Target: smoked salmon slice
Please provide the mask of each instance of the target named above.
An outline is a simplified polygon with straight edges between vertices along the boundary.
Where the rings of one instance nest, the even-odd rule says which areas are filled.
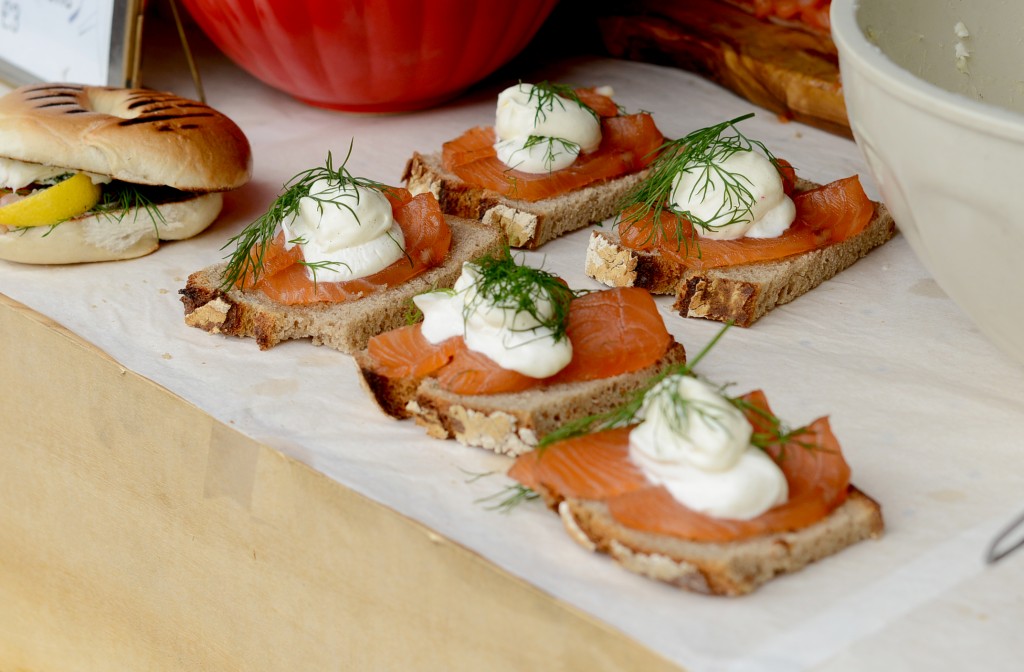
[[[493,394],[521,392],[537,385],[538,379],[501,367],[483,354],[468,349],[461,338],[456,337],[460,344],[450,363],[439,370],[436,375],[440,386],[444,389],[454,393],[466,395],[477,394]]]
[[[705,515],[680,504],[664,487],[650,483],[629,457],[628,428],[611,429],[558,442],[519,457],[508,474],[526,487],[545,490],[557,500],[569,498],[605,501],[613,519],[632,529],[697,541],[724,542],[803,528],[820,520],[844,501],[849,489],[850,471],[826,418],[820,418],[806,428],[784,435],[777,441],[766,440],[771,436],[780,437],[779,428],[765,419],[773,416],[763,394],[758,391],[741,398],[746,404],[745,413],[762,441],[766,443],[765,450],[781,468],[789,486],[789,499],[752,520],[723,519]]]
[[[632,222],[626,212],[618,227],[619,238],[626,247],[638,250],[656,250],[683,266],[696,270],[777,260],[803,253],[846,240],[864,230],[873,218],[875,211],[874,203],[867,197],[857,176],[852,176],[792,195],[796,210],[796,219],[786,232],[777,238],[745,238],[721,241],[695,237],[691,224],[666,211],[662,211],[659,225],[655,227],[653,213]]]
[[[394,217],[402,229],[405,239],[406,255],[385,269],[366,277],[343,282],[318,282],[309,278],[299,246],[286,250],[283,233],[279,232],[263,253],[262,271],[254,284],[250,271],[235,286],[251,286],[276,302],[288,305],[347,301],[357,299],[384,288],[396,286],[442,263],[451,246],[451,232],[435,197],[428,193],[412,196],[406,189],[390,188],[383,192],[391,203]],[[253,251],[252,256],[257,259],[260,251]]]
[[[454,338],[448,339],[439,344],[433,344],[422,335],[420,323],[405,326],[371,338],[368,344],[368,352],[377,364],[376,372],[389,378],[412,377],[423,377],[437,370],[449,362],[458,348],[458,339]]]
[[[370,351],[377,374],[393,377],[408,375],[413,371],[418,375],[435,374],[442,388],[457,394],[493,394],[521,391],[546,385],[606,378],[644,368],[657,362],[667,351],[672,341],[653,299],[646,290],[638,288],[614,288],[575,297],[570,304],[566,334],[573,346],[573,358],[564,370],[547,379],[537,379],[502,368],[487,357],[466,348],[461,337],[452,338],[457,344],[448,346],[452,353],[443,361],[426,348],[410,341],[406,333],[386,332],[370,340]],[[420,355],[431,363],[418,362]],[[391,345],[390,340],[401,341]]]
[[[573,358],[567,366],[547,381],[551,383],[576,382],[605,378],[641,369],[654,363],[667,351],[672,341],[650,293],[640,288],[631,287],[610,291],[593,292],[575,299],[570,305],[567,335],[573,345]]]
[[[644,474],[628,457],[628,435],[631,428],[625,427],[565,440],[557,444],[554,450],[541,449],[526,453],[517,459],[509,472],[510,476],[525,486],[535,490],[541,486],[554,493],[572,492],[575,498],[602,499],[651,486]]]
[[[574,90],[580,101],[593,110],[600,117],[614,117],[618,115],[620,111],[618,107],[610,97],[597,92],[597,89],[593,87],[587,88],[578,88]]]
[[[654,158],[664,139],[648,113],[616,116],[618,111],[611,99],[595,93],[584,93],[582,89],[578,94],[585,103],[592,101],[601,117],[602,135],[601,145],[595,151],[582,154],[567,168],[547,173],[533,174],[511,169],[499,160],[494,149],[496,139],[493,127],[475,127],[443,145],[442,160],[444,167],[465,182],[492,190],[508,197],[532,202],[577,190],[586,186],[635,172],[647,166]]]

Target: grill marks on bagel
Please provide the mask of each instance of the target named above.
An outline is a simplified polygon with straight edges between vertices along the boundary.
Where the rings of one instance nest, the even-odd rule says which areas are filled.
[[[211,113],[191,113],[189,114],[172,114],[141,116],[135,118],[122,120],[119,124],[121,126],[128,126],[149,123],[154,123],[180,120],[185,118],[206,117],[212,117]],[[158,127],[158,130],[174,130],[170,127]],[[193,124],[190,128],[197,128]],[[182,124],[179,128],[185,128]]]
[[[26,100],[32,102],[33,109],[68,108],[59,111],[65,114],[109,114],[120,118],[118,126],[131,126],[150,123],[157,124],[157,130],[163,132],[182,130],[193,130],[200,127],[195,124],[169,125],[165,123],[188,118],[213,118],[219,114],[203,103],[180,98],[171,94],[138,90],[126,97],[128,103],[120,106],[124,111],[115,108],[107,109],[97,109],[97,102],[90,94],[91,89],[104,91],[98,87],[66,86],[41,86],[29,89]]]
[[[57,83],[22,87],[0,98],[0,157],[108,176],[116,180],[138,185],[170,186],[192,194],[234,189],[248,181],[251,169],[251,151],[245,135],[230,119],[207,105],[166,92],[85,85]]]
[[[51,108],[70,108],[60,111],[66,114],[90,114],[111,115],[120,118],[118,126],[132,126],[139,124],[167,122],[192,117],[214,118],[218,114],[204,103],[194,100],[189,100],[165,93],[140,90],[126,97],[127,103],[109,108],[100,102],[107,102],[90,94],[90,90],[103,90],[96,87],[50,87],[35,89],[39,94],[26,96],[28,100],[32,101],[34,110],[45,110]],[[159,130],[174,130],[173,127],[163,127]]]

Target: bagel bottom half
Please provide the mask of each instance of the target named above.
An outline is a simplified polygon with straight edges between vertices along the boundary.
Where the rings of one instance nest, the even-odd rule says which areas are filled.
[[[63,264],[131,259],[149,254],[158,248],[160,240],[180,240],[196,235],[208,227],[219,216],[224,199],[219,191],[195,196],[187,199],[156,205],[164,220],[155,222],[146,210],[131,210],[120,218],[107,214],[93,215],[72,219],[52,227],[44,226],[8,230],[0,233],[0,259],[31,264]]]

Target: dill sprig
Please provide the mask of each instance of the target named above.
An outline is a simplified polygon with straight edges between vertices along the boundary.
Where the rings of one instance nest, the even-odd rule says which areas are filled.
[[[525,312],[534,318],[538,324],[551,330],[553,338],[557,342],[566,337],[570,302],[577,295],[562,280],[550,272],[518,264],[513,258],[509,249],[505,248],[502,253],[482,258],[474,262],[479,270],[479,277],[475,285],[475,294],[467,303],[464,314],[467,318],[482,301],[517,313]],[[551,315],[538,304],[549,300],[551,306]]]
[[[695,376],[694,368],[710,351],[732,325],[728,323],[702,349],[695,357],[684,363],[669,367],[653,377],[618,407],[608,412],[577,419],[544,436],[538,444],[537,450],[541,451],[551,444],[586,434],[629,425],[638,421],[647,394],[667,378],[678,375]],[[742,397],[734,397],[725,393],[726,386],[720,386],[719,392],[727,402],[745,414],[751,414],[763,420],[751,435],[750,444],[768,453],[772,448],[777,451],[776,460],[784,461],[786,448],[794,445],[809,450],[819,449],[814,443],[799,438],[811,433],[807,425],[791,428],[778,416]],[[715,406],[683,398],[674,389],[667,392],[672,396],[674,416],[669,420],[678,428],[686,429],[688,412],[693,410],[711,424],[722,424],[720,410]]]
[[[338,167],[334,166],[332,154],[328,152],[325,165],[300,172],[283,185],[281,194],[272,202],[267,211],[237,234],[229,239],[221,249],[226,249],[234,245],[234,251],[226,257],[228,261],[222,277],[222,287],[229,288],[248,278],[254,283],[262,273],[267,249],[281,223],[298,213],[300,201],[304,198],[314,199],[321,213],[325,204],[340,205],[355,213],[348,205],[311,191],[313,184],[324,179],[332,186],[331,193],[336,193],[334,187],[350,186],[367,188],[386,193],[392,189],[381,183],[361,177],[355,177],[345,168],[354,148],[351,142],[346,157]],[[306,263],[315,273],[319,263],[321,267],[325,262]]]
[[[122,223],[131,211],[134,223],[143,211],[148,215],[155,229],[159,235],[159,224],[166,224],[165,218],[157,205],[141,190],[128,183],[120,183],[115,187],[109,187],[102,190],[101,199],[89,212],[118,223]]]
[[[732,172],[722,167],[721,163],[738,152],[761,150],[781,174],[778,160],[762,142],[748,138],[736,128],[736,124],[752,117],[754,112],[693,132],[680,139],[665,141],[657,151],[657,158],[651,163],[649,176],[626,195],[620,203],[620,223],[628,227],[653,214],[654,223],[650,236],[657,241],[659,233],[662,239],[674,243],[679,249],[688,248],[698,229],[713,231],[750,218],[755,201],[749,186],[751,181],[743,174]],[[687,210],[675,210],[668,203],[676,176],[683,172],[698,173],[698,179],[692,193],[702,198],[720,182],[724,191],[723,204],[711,218],[704,219]],[[663,222],[662,215],[665,211],[673,215]]]
[[[543,122],[547,117],[547,113],[553,111],[556,104],[562,109],[566,109],[562,99],[568,100],[574,103],[598,120],[599,116],[597,112],[583,102],[572,86],[547,81],[543,81],[533,85],[527,101],[533,101],[536,108],[535,117],[535,125]]]
[[[512,484],[495,493],[476,499],[475,503],[487,503],[486,509],[497,511],[501,513],[509,513],[523,503],[539,498],[539,494],[531,489],[519,484]]]
[[[563,138],[529,135],[523,145],[520,151],[529,151],[532,147],[540,145],[546,145],[544,160],[545,167],[551,172],[555,161],[558,155],[562,153],[572,154],[574,157],[579,154],[581,148],[579,144]],[[559,146],[562,151],[557,151]]]
[[[645,395],[670,375],[693,375],[693,369],[710,351],[733,324],[727,323],[701,350],[697,355],[686,362],[668,367],[652,377],[619,406],[604,413],[582,417],[563,425],[556,430],[544,436],[538,443],[538,451],[553,443],[585,434],[627,425],[636,421],[643,405]]]
[[[767,451],[775,447],[778,451],[777,459],[781,461],[785,459],[785,453],[787,446],[793,444],[809,450],[818,448],[810,441],[799,440],[810,432],[809,426],[804,425],[794,428],[790,428],[777,416],[741,397],[726,397],[735,407],[747,414],[752,414],[760,418],[767,427],[760,431],[755,431],[751,438],[751,444],[758,448]]]
[[[509,513],[521,504],[539,498],[539,493],[519,484],[511,484],[494,493],[475,499],[474,503],[484,503],[486,509],[503,513]],[[500,472],[491,471],[481,472],[475,472],[461,469],[467,476],[466,482],[470,483],[499,474]]]

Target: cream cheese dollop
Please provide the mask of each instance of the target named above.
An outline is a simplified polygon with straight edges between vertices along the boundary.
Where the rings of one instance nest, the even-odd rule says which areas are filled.
[[[630,457],[652,483],[663,485],[677,501],[694,510],[715,517],[747,520],[755,517],[788,499],[788,487],[784,474],[775,462],[761,450],[751,445],[752,427],[741,412],[711,386],[700,380],[686,375],[670,375],[653,387],[645,396],[641,413],[643,421],[630,432]]]
[[[390,202],[382,193],[374,189],[327,179],[319,179],[310,186],[309,195],[301,198],[295,215],[282,222],[287,249],[299,244],[306,264],[316,264],[315,269],[307,267],[307,275],[317,282],[342,282],[367,276],[384,269],[404,257],[404,235],[399,224],[395,221]]]
[[[497,156],[506,166],[528,173],[544,173],[563,169],[571,165],[581,153],[596,150],[601,143],[601,127],[596,115],[573,100],[555,94],[539,91],[533,84],[521,83],[503,90],[498,96],[495,127]]]
[[[21,189],[35,183],[46,183],[59,176],[82,171],[76,171],[65,168],[56,167],[5,158],[0,158],[0,188],[6,188],[14,190]],[[92,173],[86,173],[94,184],[109,183],[113,179],[109,177]]]
[[[794,221],[796,213],[795,204],[784,192],[782,180],[777,169],[767,157],[753,150],[740,150],[721,158],[714,159],[711,166],[691,166],[675,175],[668,203],[675,211],[692,213],[694,217],[710,224],[712,228],[694,227],[700,237],[719,240],[731,240],[743,237],[770,238],[782,235]],[[750,192],[750,213],[744,213],[732,223],[736,209],[735,192],[727,188],[723,173],[731,176]]]
[[[540,315],[536,316],[479,293],[480,268],[468,262],[463,265],[462,272],[451,291],[442,290],[418,295],[413,300],[424,316],[420,331],[429,342],[436,344],[455,336],[462,336],[468,349],[483,354],[503,368],[536,378],[544,378],[553,375],[569,364],[572,358],[572,345],[567,337],[555,338],[554,330],[542,324],[540,320],[552,318],[555,304],[548,297],[539,295],[532,297]]]

